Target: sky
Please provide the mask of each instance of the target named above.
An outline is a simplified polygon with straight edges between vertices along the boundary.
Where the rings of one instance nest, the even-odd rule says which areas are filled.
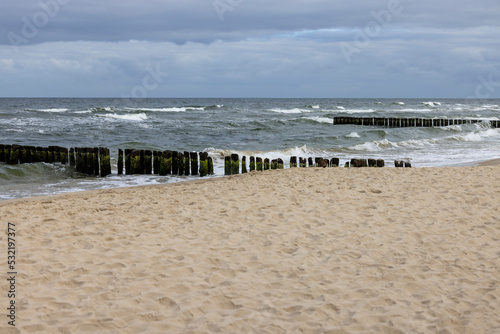
[[[239,97],[386,98],[500,98],[500,2],[496,0],[281,0],[98,0],[23,0],[19,1],[2,1],[0,15],[0,97]]]

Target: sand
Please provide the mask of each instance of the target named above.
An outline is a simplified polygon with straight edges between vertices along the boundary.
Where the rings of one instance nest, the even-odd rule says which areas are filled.
[[[157,186],[115,189],[0,202],[0,219],[6,230],[7,222],[15,223],[17,236],[17,316],[15,329],[7,325],[7,318],[2,316],[0,332],[103,333],[500,333],[500,166],[493,167],[348,169],[344,168],[304,169],[258,172],[237,176]],[[1,305],[4,310],[8,306],[6,281],[2,279]],[[5,253],[1,263],[4,274],[7,266]],[[6,250],[6,235],[1,234],[1,243]]]

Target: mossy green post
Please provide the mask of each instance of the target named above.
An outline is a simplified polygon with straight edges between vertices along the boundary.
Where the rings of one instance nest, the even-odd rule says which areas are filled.
[[[54,163],[54,146],[48,146],[46,151],[47,153],[45,162],[50,163]]]
[[[183,176],[185,172],[185,166],[184,155],[182,152],[178,152],[177,158],[178,162],[178,175]]]
[[[250,158],[249,170],[250,172],[254,171],[256,167],[255,162],[255,158],[256,157],[252,156]]]
[[[199,166],[198,161],[198,153],[196,152],[191,152],[189,153],[190,157],[191,173],[192,176],[198,175],[199,172],[198,171]]]
[[[368,166],[371,167],[377,167],[377,160],[375,159],[368,159]]]
[[[143,173],[143,169],[141,165],[141,151],[139,150],[132,150],[130,154],[130,174],[141,174]]]
[[[231,165],[231,157],[229,156],[225,156],[224,161],[224,167],[225,175],[231,175],[231,170],[232,172]]]
[[[191,175],[190,174],[190,153],[186,151],[184,151],[184,174],[187,176]]]
[[[239,158],[238,154],[232,154],[231,157],[231,174],[234,175],[239,174]]]
[[[271,169],[274,170],[278,168],[278,163],[277,159],[273,159],[272,161],[271,159]]]
[[[179,170],[178,159],[178,153],[177,151],[173,151],[172,154],[172,161],[171,166],[172,175],[178,175]]]
[[[242,174],[247,173],[246,158],[246,156],[243,156],[242,159],[241,172]]]
[[[118,155],[117,170],[118,175],[123,175],[124,159],[124,154],[123,150],[119,149],[118,151]]]
[[[69,154],[69,150],[66,148],[61,147],[60,149],[61,155],[61,163],[63,164],[67,164],[68,162]]]
[[[157,151],[153,151],[153,172],[155,175],[159,175],[160,165],[161,156],[161,152]]]
[[[208,170],[209,172],[208,165],[208,153],[206,152],[200,152],[200,166],[199,173],[200,177],[203,177],[208,175]]]
[[[53,150],[54,163],[61,163],[61,154],[60,147],[54,145]]]
[[[160,160],[160,167],[159,174],[162,176],[170,175],[171,173],[172,151],[163,151]]]
[[[125,149],[125,174],[128,175],[132,174],[131,159],[131,155],[133,151],[132,149]]]
[[[19,145],[12,145],[10,149],[9,160],[8,164],[9,163],[11,165],[17,165],[19,162]]]
[[[296,168],[297,166],[297,158],[296,156],[292,156],[290,159],[290,168]]]
[[[270,168],[270,160],[271,159],[267,158],[265,159],[264,160],[264,170],[269,170]]]
[[[278,158],[277,161],[277,165],[278,169],[284,169],[284,161],[280,158]]]
[[[258,157],[256,159],[256,170],[258,171],[262,171],[263,169],[263,163],[262,158]]]
[[[145,150],[144,153],[144,174],[148,175],[152,174],[153,160],[153,152],[150,150]]]
[[[314,164],[313,159],[314,158],[310,157],[308,159],[308,167],[314,167]]]
[[[210,175],[214,175],[214,165],[212,157],[208,157],[207,159],[208,163],[208,174]]]
[[[100,177],[104,177],[111,174],[111,169],[110,154],[109,149],[105,148],[99,148],[100,168]]]
[[[337,158],[332,158],[330,164],[331,167],[339,167],[340,165],[340,160]]]
[[[307,160],[304,158],[300,157],[299,160],[299,166],[302,168],[306,168],[307,166]]]

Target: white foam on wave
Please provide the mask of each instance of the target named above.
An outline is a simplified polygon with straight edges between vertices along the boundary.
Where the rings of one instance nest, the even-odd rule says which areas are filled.
[[[307,113],[312,112],[309,110],[296,108],[290,109],[282,109],[276,108],[274,109],[270,109],[270,111],[278,113],[291,114]]]
[[[352,132],[349,134],[345,135],[346,138],[360,138],[360,135],[356,132]]]
[[[430,107],[434,107],[441,106],[441,102],[434,102],[431,101],[427,102],[423,102],[421,103]]]
[[[148,119],[147,115],[144,113],[135,114],[123,115],[118,114],[114,113],[115,114],[110,114],[98,115],[100,116],[109,118],[125,120],[136,121],[143,121]]]
[[[321,117],[317,116],[314,116],[310,117],[304,117],[304,119],[307,119],[315,121],[319,123],[333,124],[333,118]]]
[[[141,110],[139,111],[156,112],[183,112],[197,110],[202,111],[206,109],[203,107],[170,107],[168,108],[124,108],[125,110],[130,111],[136,111]]]
[[[48,109],[35,109],[35,111],[45,112],[49,112],[58,113],[66,112],[70,109],[62,108],[50,108]]]
[[[314,105],[310,107],[313,109],[318,109],[321,107],[318,105]]]

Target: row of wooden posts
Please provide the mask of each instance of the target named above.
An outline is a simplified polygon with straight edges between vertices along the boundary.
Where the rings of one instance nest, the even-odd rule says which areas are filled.
[[[207,152],[190,152],[139,150],[127,149],[123,150],[119,149],[118,153],[117,174],[122,175],[125,171],[125,175],[143,174],[200,176],[201,177],[214,174],[213,158],[209,157]],[[0,144],[0,161],[11,165],[40,162],[68,164],[75,167],[77,171],[84,174],[106,176],[111,174],[111,167],[110,150],[102,147],[84,148],[67,148],[56,146],[41,147],[16,145],[6,145]],[[271,159],[251,156],[247,167],[247,156],[242,156],[240,164],[240,158],[238,154],[232,154],[224,159],[225,175],[231,175],[256,171],[284,169],[284,161],[280,159]],[[293,156],[290,160],[289,167],[340,167],[340,158],[325,159],[321,158],[305,158]],[[385,167],[385,162],[381,159],[352,159],[345,163],[345,167]],[[408,162],[395,161],[395,167],[412,167]]]
[[[496,120],[465,119],[435,119],[413,118],[400,118],[394,117],[394,118],[354,117],[334,117],[333,122],[334,125],[352,125],[375,126],[394,128],[395,127],[440,127],[454,125],[470,124],[484,122],[488,122],[492,128],[500,128],[500,121]]]

